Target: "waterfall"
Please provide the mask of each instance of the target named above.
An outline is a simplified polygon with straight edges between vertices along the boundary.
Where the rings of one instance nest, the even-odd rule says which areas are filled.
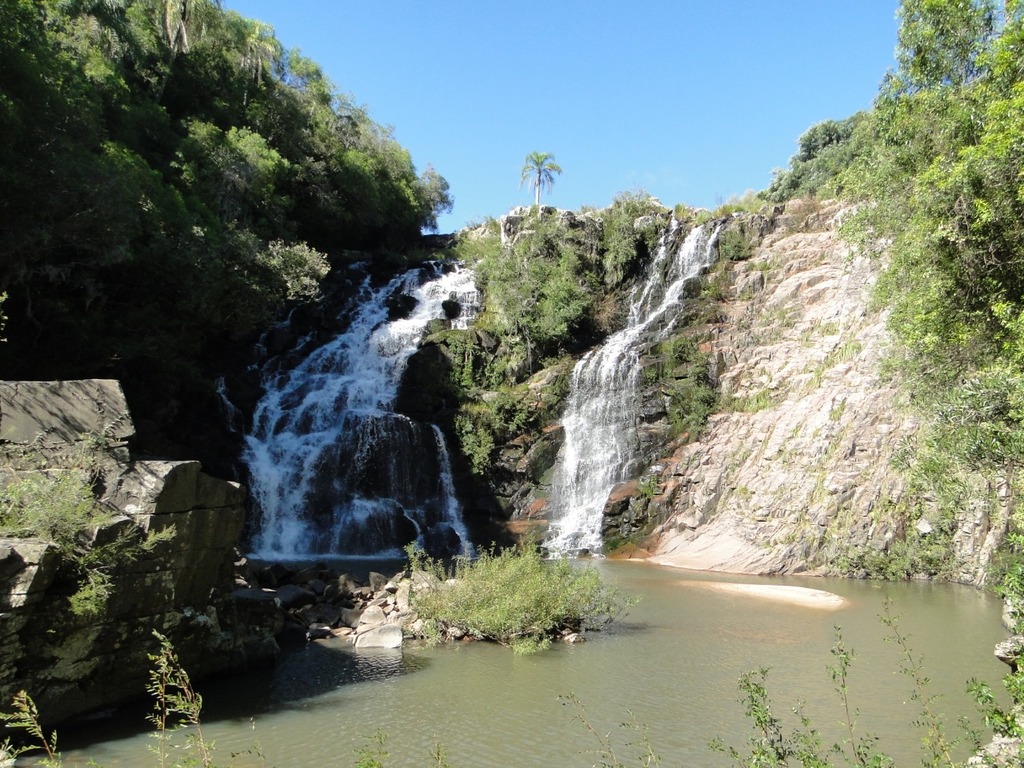
[[[470,552],[471,547],[454,489],[447,447],[440,428],[413,420],[393,410],[403,369],[433,320],[449,317],[450,326],[465,328],[479,305],[473,274],[467,270],[446,271],[437,264],[411,270],[381,287],[373,287],[368,276],[347,309],[352,314],[347,329],[317,347],[291,368],[266,366],[263,381],[265,393],[255,409],[253,427],[244,451],[257,522],[252,547],[257,556],[270,559],[296,559],[317,555],[397,555],[405,544],[414,541],[435,556]],[[453,301],[457,302],[459,315],[451,319]],[[408,314],[395,320],[396,308]]]
[[[692,229],[680,245],[680,224],[673,218],[652,258],[641,284],[633,291],[626,326],[580,360],[575,366],[563,421],[565,441],[554,473],[552,503],[554,514],[546,545],[552,553],[570,555],[586,551],[599,552],[602,545],[601,527],[604,507],[613,486],[635,475],[639,468],[640,347],[646,342],[664,339],[674,328],[675,315],[670,311],[680,303],[686,284],[713,261],[718,228],[706,225]]]

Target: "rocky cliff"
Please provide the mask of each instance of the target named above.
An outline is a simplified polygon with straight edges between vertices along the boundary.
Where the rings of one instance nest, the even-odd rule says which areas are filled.
[[[623,496],[659,524],[643,544],[654,562],[689,568],[766,574],[810,571],[857,572],[855,553],[884,553],[911,536],[923,541],[938,535],[925,498],[920,505],[907,504],[907,482],[892,460],[920,427],[902,404],[896,382],[882,365],[887,343],[885,314],[871,306],[870,292],[881,265],[852,250],[835,232],[844,210],[838,205],[820,206],[796,202],[777,217],[749,259],[724,265],[723,277],[729,287],[720,324],[715,324],[707,347],[720,393],[719,406],[698,441],[678,445],[649,469],[646,496],[627,486],[612,496],[621,505]],[[951,535],[953,578],[981,583],[988,560],[1005,531],[1005,520],[982,504],[960,512]]]
[[[846,210],[838,203],[797,201],[760,215],[742,213],[709,222],[718,232],[718,260],[679,301],[668,337],[660,330],[638,340],[641,404],[635,420],[639,473],[611,491],[602,526],[606,550],[633,543],[653,560],[682,567],[756,573],[813,572],[897,578],[922,575],[983,584],[989,562],[1006,533],[1009,499],[996,480],[979,476],[958,477],[962,495],[953,505],[908,473],[923,429],[904,397],[888,355],[885,311],[871,305],[871,292],[883,264],[850,248],[837,231]],[[462,450],[488,460],[467,485],[467,510],[474,516],[501,519],[506,532],[540,534],[556,511],[548,498],[564,434],[557,420],[565,408],[570,357],[498,392],[472,388],[462,413],[486,412],[488,419],[466,419]],[[497,224],[504,243],[522,235],[523,219],[514,211]],[[453,371],[461,358],[451,340],[435,338],[434,358],[448,360]],[[637,283],[630,278],[608,296],[607,306],[621,306]],[[470,340],[476,360],[493,358],[495,351]],[[564,233],[577,230],[571,213],[557,212]]]
[[[150,667],[149,655],[158,649],[154,629],[170,639],[184,666],[196,677],[267,662],[277,653],[274,633],[280,629],[279,606],[272,601],[248,600],[234,594],[235,548],[242,530],[244,492],[240,485],[206,476],[197,462],[132,459],[127,446],[134,430],[120,386],[115,381],[72,381],[64,382],[0,382],[0,487],[54,475],[88,455],[90,485],[103,515],[74,542],[81,563],[105,545],[150,536],[150,545],[96,566],[108,588],[87,610],[73,610],[72,598],[82,583],[81,572],[69,567],[69,554],[48,539],[1,538],[0,546],[0,702],[8,703],[15,692],[24,689],[36,700],[42,719],[50,723],[143,695]]]

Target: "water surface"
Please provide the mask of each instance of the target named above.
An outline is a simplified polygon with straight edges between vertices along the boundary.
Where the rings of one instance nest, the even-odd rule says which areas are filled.
[[[580,646],[558,646],[547,652],[521,658],[500,647],[479,643],[359,654],[340,643],[319,643],[283,657],[275,669],[201,685],[205,700],[204,731],[216,741],[219,766],[260,742],[266,762],[242,753],[234,758],[233,765],[305,768],[354,765],[356,749],[377,729],[387,732],[388,767],[427,766],[432,744],[443,743],[453,768],[489,766],[592,766],[599,745],[562,698],[573,693],[585,706],[585,715],[599,734],[610,733],[620,759],[629,765],[633,759],[624,744],[634,737],[618,725],[632,716],[650,727],[650,740],[666,766],[725,766],[729,762],[706,747],[716,734],[739,746],[748,734],[736,683],[742,672],[766,666],[777,715],[786,716],[799,701],[829,739],[842,739],[840,706],[827,672],[836,624],[856,654],[849,686],[862,731],[875,733],[900,766],[920,765],[920,735],[910,724],[918,715],[909,678],[899,672],[900,655],[878,618],[888,597],[917,656],[921,658],[954,735],[957,716],[975,712],[963,689],[973,676],[997,685],[1005,667],[993,658],[992,647],[1002,637],[999,600],[971,588],[923,583],[895,584],[823,579],[757,579],[684,572],[647,565],[601,561],[596,565],[626,594],[643,598],[627,615]],[[87,744],[82,733],[64,733],[66,765],[77,765],[91,757],[106,767],[155,765],[146,749],[153,741],[142,733],[124,734],[126,715],[114,724],[90,726]],[[708,588],[711,580],[824,588],[848,600],[839,610],[821,610]]]

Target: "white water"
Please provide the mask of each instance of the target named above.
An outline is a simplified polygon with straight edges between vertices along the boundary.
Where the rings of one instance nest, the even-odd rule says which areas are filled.
[[[393,412],[402,371],[425,334],[429,321],[445,317],[442,302],[455,297],[463,313],[450,323],[464,329],[479,303],[472,272],[463,270],[425,274],[425,268],[412,270],[377,289],[366,278],[351,306],[355,307],[349,329],[320,346],[292,369],[272,371],[264,376],[265,394],[256,408],[252,433],[246,440],[245,456],[259,527],[253,542],[254,554],[262,558],[300,558],[315,555],[393,555],[408,541],[415,540],[430,551],[450,554],[469,551],[470,544],[453,487],[447,449],[441,430]],[[407,318],[389,321],[388,299],[404,294],[416,298],[416,305]]]
[[[612,487],[636,474],[639,457],[639,353],[641,342],[665,338],[675,325],[673,309],[679,305],[686,284],[713,261],[718,229],[707,225],[692,229],[680,245],[678,222],[673,218],[632,298],[626,327],[581,359],[574,368],[564,421],[565,441],[554,475],[552,504],[554,514],[546,546],[554,554],[571,555],[585,551],[598,552],[602,546],[601,526],[604,506]]]

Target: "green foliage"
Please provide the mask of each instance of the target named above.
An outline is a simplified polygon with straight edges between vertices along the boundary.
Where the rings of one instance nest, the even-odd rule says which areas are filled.
[[[472,408],[460,413],[455,419],[455,430],[462,455],[468,459],[472,473],[480,477],[485,477],[491,465],[491,457],[496,445],[490,410],[486,408]]]
[[[528,154],[525,159],[521,172],[521,186],[528,182],[535,192],[535,205],[540,207],[540,199],[542,188],[550,191],[554,182],[554,176],[562,174],[562,168],[554,162],[554,154],[534,151]]]
[[[798,765],[804,768],[827,768],[830,764],[824,755],[821,737],[811,725],[810,719],[797,709],[799,725],[788,732],[778,717],[774,714],[766,685],[768,668],[761,668],[757,671],[744,673],[740,678],[739,684],[746,715],[753,729],[744,752],[733,746],[729,746],[720,738],[712,741],[710,745],[712,750],[725,753],[734,761],[735,766],[748,766],[752,768],[773,768],[779,766]]]
[[[602,281],[609,289],[619,286],[627,279],[635,276],[657,246],[659,236],[665,225],[665,210],[657,200],[641,190],[618,194],[609,208],[602,211],[603,230],[602,251]]]
[[[454,421],[455,433],[462,453],[467,459],[474,474],[484,478],[490,468],[493,451],[497,445],[506,443],[518,436],[540,428],[543,423],[555,418],[566,395],[568,382],[566,377],[555,377],[550,386],[545,388],[539,400],[528,384],[492,391],[479,398],[468,398],[462,404]]]
[[[158,652],[148,656],[152,666],[147,691],[154,699],[153,711],[146,717],[154,727],[153,737],[157,741],[151,752],[156,756],[158,768],[186,766],[200,766],[207,768],[213,766],[213,743],[204,738],[200,718],[203,697],[194,690],[187,672],[181,664],[168,639],[155,631],[153,633],[160,645]],[[184,730],[188,731],[184,744],[185,758],[169,763],[174,748],[175,734]]]
[[[102,610],[113,588],[109,571],[119,565],[131,561],[173,535],[172,528],[143,537],[138,529],[131,526],[104,543],[94,543],[93,538],[100,526],[112,519],[111,511],[96,501],[92,486],[95,469],[92,458],[85,455],[76,467],[29,473],[0,488],[0,535],[21,538],[38,538],[52,542],[59,550],[65,567],[76,582],[76,590],[69,596],[70,608],[75,616],[95,616]]]
[[[943,719],[935,707],[939,696],[928,692],[929,680],[923,669],[921,659],[914,654],[907,637],[901,630],[898,617],[891,613],[891,604],[887,600],[884,612],[880,619],[890,632],[886,639],[898,647],[900,655],[900,672],[911,681],[911,699],[920,710],[915,724],[924,731],[921,740],[924,756],[922,763],[928,767],[951,766],[955,764],[952,754],[963,740],[948,735]],[[972,740],[975,750],[980,746],[976,735],[968,731],[967,736]]]
[[[40,721],[37,707],[26,691],[18,691],[11,702],[12,712],[0,713],[0,718],[9,728],[23,733],[31,742],[26,744],[12,745],[11,740],[7,738],[0,747],[0,755],[4,758],[15,758],[37,749],[42,749],[44,756],[35,764],[48,768],[60,768],[64,765],[57,747],[57,732],[53,732],[47,737]]]
[[[246,19],[210,0],[154,3],[147,0],[43,2],[12,0],[0,9],[0,203],[5,213],[0,239],[0,292],[6,292],[7,343],[0,352],[0,365],[6,378],[120,378],[138,416],[172,428],[176,410],[211,396],[204,369],[218,360],[226,343],[257,331],[288,301],[312,297],[327,266],[325,255],[361,249],[379,254],[413,245],[451,204],[447,183],[432,167],[418,174],[408,153],[391,134],[335,89],[316,63],[283,48],[267,25]]]
[[[619,755],[623,748],[616,745],[611,733],[598,731],[589,718],[583,704],[574,693],[559,697],[562,704],[573,708],[573,717],[597,742],[598,748],[590,751],[599,761],[593,764],[602,768],[623,768],[627,765]],[[654,750],[647,725],[638,721],[634,714],[629,710],[627,720],[619,724],[620,728],[629,734],[630,740],[623,745],[633,759],[629,763],[648,768],[661,765],[661,758]]]
[[[799,724],[790,728],[774,713],[766,685],[767,668],[745,673],[739,680],[746,715],[751,725],[751,732],[743,748],[727,745],[721,737],[712,742],[712,748],[729,755],[738,768],[762,768],[791,765],[806,768],[828,768],[841,765],[863,768],[893,768],[893,759],[878,748],[878,738],[857,733],[857,712],[850,702],[848,678],[854,654],[844,643],[838,627],[832,653],[834,664],[827,668],[843,710],[847,738],[826,748],[810,720],[799,708],[793,709]],[[910,697],[919,711],[913,724],[921,733],[922,764],[931,768],[964,766],[953,756],[965,739],[949,736],[943,718],[936,708],[937,696],[928,692],[929,681],[918,658],[887,603],[880,620],[888,630],[886,639],[897,647],[900,658],[900,672],[910,680]],[[975,750],[979,747],[978,735],[961,723],[965,730],[964,737]]]
[[[1003,684],[1009,695],[1013,705],[1007,708],[999,701],[989,685],[972,679],[969,690],[983,715],[986,723],[996,735],[1024,740],[1024,728],[1021,724],[1020,711],[1024,701],[1024,670],[1019,669],[1004,676]],[[1020,747],[1016,756],[1019,760],[1024,758],[1024,747]]]
[[[968,84],[983,73],[982,57],[995,29],[996,19],[996,4],[991,0],[953,0],[939,3],[934,0],[903,0],[898,13],[899,27],[897,54],[899,71],[893,79],[898,88],[909,91],[939,86],[958,87]]]
[[[666,340],[651,350],[651,355],[661,355],[660,363],[645,368],[645,374],[649,373],[649,383],[657,386],[666,401],[667,413],[674,437],[686,434],[693,440],[698,437],[718,402],[718,393],[710,378],[710,359],[707,353],[701,351],[693,337],[683,334]]]
[[[905,0],[901,6],[897,69],[887,77],[872,113],[863,120],[866,148],[840,177],[846,193],[862,202],[844,232],[869,252],[886,243],[889,263],[877,287],[877,301],[889,310],[889,325],[896,342],[892,364],[925,420],[924,437],[931,459],[942,454],[947,476],[962,478],[971,486],[996,488],[990,511],[1013,526],[1024,439],[1021,403],[1024,368],[1024,200],[1019,182],[1024,171],[1024,74],[1019,53],[1024,36],[1024,7],[1017,1],[1000,8],[989,0]]]
[[[561,559],[546,562],[534,546],[495,552],[484,552],[475,561],[463,558],[456,560],[451,578],[441,563],[413,554],[413,566],[427,570],[437,577],[439,584],[433,589],[416,593],[414,608],[440,637],[465,636],[494,641],[511,646],[516,652],[529,653],[544,648],[562,631],[580,631],[618,613],[623,605],[614,590],[604,584],[597,569]]]
[[[1008,536],[1007,546],[999,553],[999,557],[993,562],[989,572],[990,583],[994,583],[998,594],[1003,598],[1014,624],[1014,632],[1018,634],[1024,632],[1024,535],[1015,531]]]
[[[744,395],[736,395],[732,394],[725,396],[722,400],[722,406],[723,410],[745,413],[755,413],[775,407],[779,399],[778,394],[768,389],[764,389]]]
[[[89,528],[110,517],[110,512],[97,503],[91,487],[92,475],[89,466],[85,466],[42,473],[33,473],[11,483],[0,489],[0,530],[5,536],[42,538],[51,541],[64,551],[73,552],[79,547],[82,536]]]
[[[905,538],[894,539],[882,550],[867,547],[848,550],[836,560],[837,570],[844,574],[859,574],[871,579],[898,581],[924,576],[942,580],[955,580],[960,574],[960,564],[953,556],[953,532],[949,526],[923,536],[913,531],[907,534]]]
[[[477,277],[486,298],[487,312],[478,320],[478,325],[499,335],[509,347],[506,352],[512,378],[535,369],[536,363],[547,357],[556,357],[576,344],[582,331],[586,330],[593,303],[592,291],[596,281],[590,262],[585,232],[567,230],[556,217],[535,216],[526,221],[518,238],[507,246],[495,245],[486,249],[477,264]]]
[[[841,174],[869,150],[871,139],[867,113],[859,113],[842,121],[827,120],[812,126],[799,138],[797,152],[790,160],[789,168],[776,170],[771,183],[764,193],[765,200],[775,203],[783,203],[795,198],[837,194],[842,191]]]
[[[725,228],[719,235],[718,242],[718,251],[721,258],[729,262],[749,259],[753,252],[754,239],[742,224]]]
[[[364,743],[356,751],[357,761],[354,768],[384,768],[386,759],[389,755],[385,748],[387,736],[385,731],[379,729],[364,739]]]

